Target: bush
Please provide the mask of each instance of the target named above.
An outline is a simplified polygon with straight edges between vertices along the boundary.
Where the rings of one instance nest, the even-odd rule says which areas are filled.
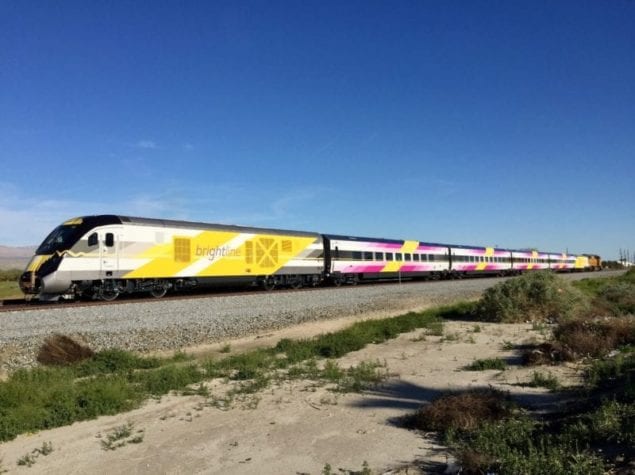
[[[563,321],[571,318],[579,314],[588,308],[588,300],[581,291],[574,288],[567,282],[550,272],[532,272],[516,278],[510,279],[486,290],[478,304],[478,314],[483,320],[510,323],[526,321],[533,321],[548,320]]]
[[[618,281],[618,282],[608,285],[601,290],[594,302],[594,306],[604,311],[604,313],[618,316],[630,314],[631,315],[635,314],[635,283]]]
[[[515,418],[498,422],[486,422],[475,432],[466,437],[460,444],[458,460],[462,466],[462,473],[470,474],[495,473],[503,475],[532,474],[567,475],[576,474],[583,475],[602,474],[606,473],[602,458],[580,448],[575,441],[569,442],[545,433],[543,425],[525,416],[519,416]]]
[[[487,389],[476,389],[458,394],[450,394],[442,396],[431,403],[422,407],[415,413],[410,422],[413,427],[420,430],[445,432],[450,431],[473,431],[485,421],[497,421],[509,417],[515,407],[507,394],[500,391],[489,388]]]
[[[628,317],[621,318],[611,318],[603,320],[584,320],[578,319],[560,324],[554,331],[554,338],[565,350],[572,359],[584,357],[599,357],[608,355],[612,351],[624,345],[635,344],[635,319]]]
[[[39,363],[46,365],[66,365],[88,359],[95,355],[89,347],[79,344],[71,338],[64,335],[56,334],[45,339],[44,343],[41,347],[36,358]]]

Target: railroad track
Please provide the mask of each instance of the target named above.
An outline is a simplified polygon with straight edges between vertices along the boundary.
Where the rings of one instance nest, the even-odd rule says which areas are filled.
[[[327,288],[318,286],[316,287],[303,287],[299,289],[283,288],[278,288],[272,291],[245,287],[229,289],[215,289],[211,288],[172,293],[160,298],[140,294],[124,295],[113,301],[93,300],[66,300],[62,299],[56,302],[40,302],[36,300],[16,299],[8,299],[0,301],[0,312],[32,310],[51,308],[70,308],[79,307],[102,306],[166,301],[196,299],[233,296],[244,294],[249,295],[291,293]],[[399,282],[389,281],[359,284],[357,285],[390,285],[399,284]],[[341,287],[332,287],[333,289],[354,287],[352,286],[343,286]],[[412,283],[416,281],[404,281],[403,284]]]
[[[148,295],[140,294],[122,295],[115,301],[92,300],[60,300],[56,302],[40,302],[36,300],[16,299],[0,300],[0,313],[51,308],[68,308],[117,305],[135,303],[147,303],[151,302],[181,300],[234,296],[244,294],[254,295],[275,293],[275,294],[322,289],[327,287],[318,286],[316,287],[303,287],[299,289],[283,288],[278,288],[272,291],[247,287],[227,288],[222,289],[204,288],[169,294],[159,299]],[[393,280],[379,281],[367,282],[356,284],[358,286],[404,285],[422,283],[427,280],[406,280],[400,282]],[[598,277],[598,272],[558,274],[573,281],[589,277]],[[510,277],[495,277],[488,275],[486,276],[472,276],[469,280],[486,278],[503,279]],[[328,287],[334,290],[356,287],[349,285],[338,287]],[[431,279],[426,281],[437,282]],[[603,274],[607,276],[606,270]]]

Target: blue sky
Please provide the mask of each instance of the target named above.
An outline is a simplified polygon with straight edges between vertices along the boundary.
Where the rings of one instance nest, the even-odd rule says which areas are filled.
[[[627,0],[595,1],[214,1],[47,2],[4,0],[0,6],[0,245],[36,244],[59,222],[76,215],[108,213],[195,220],[356,235],[574,252],[596,252],[615,259],[619,248],[635,249],[635,2]]]

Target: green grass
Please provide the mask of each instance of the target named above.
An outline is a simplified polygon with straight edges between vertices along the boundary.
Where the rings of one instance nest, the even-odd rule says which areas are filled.
[[[466,473],[532,474],[569,475],[573,474],[586,475],[605,474],[604,462],[601,456],[585,449],[583,445],[566,437],[552,434],[548,426],[532,419],[528,416],[520,414],[500,422],[484,422],[476,431],[460,435],[453,444]]]
[[[0,281],[0,299],[11,299],[16,298],[14,299],[24,298],[24,295],[20,289],[18,283],[16,282]]]
[[[635,313],[635,269],[630,269],[629,271],[617,277],[605,278],[583,279],[572,284],[592,300],[593,309],[595,313],[613,315],[615,316],[633,314]]]
[[[543,387],[548,389],[551,391],[557,391],[561,386],[556,376],[549,372],[544,373],[539,371],[532,371],[531,378],[528,382],[520,384],[523,386],[530,387]]]
[[[170,358],[144,357],[116,349],[99,352],[87,360],[61,367],[41,367],[16,371],[0,384],[0,441],[10,440],[21,434],[70,424],[74,422],[131,410],[150,397],[158,397],[172,391],[194,392],[206,395],[206,389],[200,382],[215,378],[223,378],[236,383],[226,397],[226,402],[239,395],[252,394],[266,388],[272,380],[282,378],[311,378],[333,386],[333,390],[342,392],[359,391],[378,383],[388,375],[379,362],[364,362],[355,367],[342,369],[335,362],[327,361],[320,366],[319,361],[332,359],[360,349],[370,343],[380,343],[416,329],[442,330],[441,316],[465,307],[456,306],[382,319],[359,322],[343,330],[301,340],[281,340],[277,346],[228,356],[219,360],[193,360],[180,353]],[[198,389],[191,390],[197,383]]]
[[[492,358],[488,359],[480,359],[476,360],[469,365],[465,367],[466,370],[473,371],[496,370],[506,370],[507,366],[506,362],[500,358]]]
[[[19,287],[18,280],[23,271],[16,269],[10,269],[6,270],[0,270],[0,299],[19,298],[23,298],[24,296]]]

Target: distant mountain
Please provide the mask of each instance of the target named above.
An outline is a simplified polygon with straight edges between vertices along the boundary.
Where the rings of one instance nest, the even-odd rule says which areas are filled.
[[[19,269],[23,268],[27,265],[29,260],[35,252],[37,246],[24,246],[16,247],[0,245],[0,269],[18,268]]]

